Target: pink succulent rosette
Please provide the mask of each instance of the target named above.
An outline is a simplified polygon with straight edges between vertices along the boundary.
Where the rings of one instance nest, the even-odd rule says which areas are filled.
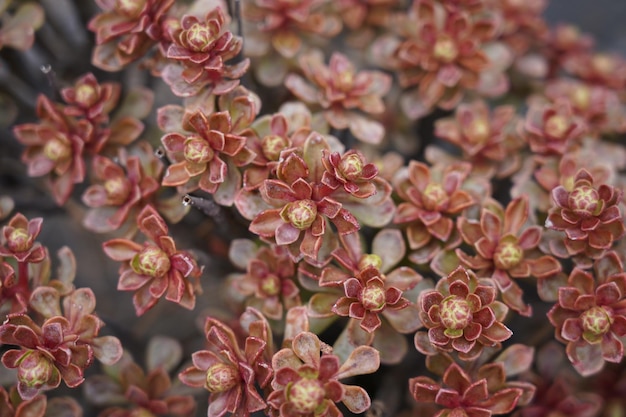
[[[240,87],[221,97],[218,102],[220,111],[205,114],[203,110],[185,111],[182,107],[170,105],[159,109],[158,122],[163,130],[171,132],[163,136],[161,140],[169,158],[172,163],[167,169],[161,185],[178,187],[181,193],[191,192],[199,188],[214,195],[217,202],[223,205],[231,205],[237,192],[242,186],[239,168],[251,163],[256,155],[246,146],[247,136],[252,134],[247,128],[254,119],[259,109],[252,93]]]
[[[470,220],[463,217],[458,219],[458,228],[465,242],[473,247],[476,252],[476,256],[471,256],[459,249],[455,251],[463,265],[476,271],[481,276],[491,277],[496,283],[506,304],[521,314],[528,316],[532,313],[530,307],[522,301],[523,291],[512,279],[534,276],[541,279],[559,273],[562,265],[553,257],[548,255],[541,255],[537,248],[540,242],[542,231],[540,226],[523,227],[529,215],[529,206],[526,198],[517,198],[510,202],[504,211],[497,203],[482,209],[480,220]]]
[[[403,111],[410,119],[417,119],[431,112],[433,108],[453,109],[468,92],[479,88],[480,75],[492,65],[489,57],[482,48],[484,44],[494,39],[497,32],[495,21],[489,17],[477,18],[465,10],[450,8],[431,0],[421,0],[413,2],[408,14],[402,17],[396,27],[400,37],[384,37],[375,43],[373,52],[379,62],[392,69],[398,71],[400,85],[408,90],[403,94],[400,104]]]
[[[391,19],[394,11],[394,6],[398,6],[399,0],[337,0],[336,7],[345,25],[352,31],[361,31],[366,32],[378,26],[382,26]]]
[[[508,377],[514,376],[528,369],[533,359],[533,349],[522,345],[512,345],[491,362],[474,369],[466,370],[446,355],[439,360],[427,364],[430,370],[442,376],[440,383],[426,376],[418,376],[409,380],[409,389],[413,397],[419,404],[434,405],[433,409],[427,410],[435,417],[459,416],[474,417],[488,417],[507,414],[514,410],[516,406],[526,406],[532,399],[536,388],[530,383],[519,381],[506,381]]]
[[[362,113],[369,115],[382,114],[385,108],[382,98],[389,90],[391,86],[391,76],[378,71],[363,71],[357,72],[355,67],[343,54],[336,52],[331,56],[329,66],[324,66],[322,52],[316,51],[302,56],[299,61],[302,70],[306,79],[296,74],[290,74],[285,81],[286,87],[300,99],[310,104],[316,104],[322,108],[324,117],[329,124],[336,129],[348,129],[358,139],[368,143],[378,144],[382,141],[384,134],[384,127],[380,123],[362,115]]]
[[[292,136],[307,138],[309,132],[308,128],[298,129],[298,133],[290,134],[288,119],[281,113],[276,113],[270,116],[263,116],[255,120],[251,127],[256,134],[248,137],[248,145],[251,151],[255,153],[255,158],[250,166],[247,166],[243,175],[243,188],[247,191],[251,191],[259,188],[264,180],[268,179],[275,172],[282,151],[293,146]]]
[[[33,399],[41,390],[56,388],[62,380],[71,388],[82,384],[84,370],[91,364],[94,358],[98,358],[101,362],[109,364],[115,363],[121,357],[122,349],[118,339],[112,336],[96,337],[103,324],[93,313],[95,306],[95,296],[90,289],[77,289],[62,299],[63,311],[61,309],[61,295],[52,287],[39,287],[31,298],[32,308],[46,319],[40,326],[25,314],[11,314],[0,328],[0,343],[17,346],[20,348],[7,350],[2,357],[2,363],[8,368],[18,370],[18,394],[25,400]]]
[[[602,86],[614,91],[622,92],[626,86],[626,60],[622,57],[616,54],[611,54],[603,52],[594,52],[588,49],[583,53],[575,54],[563,62],[563,68],[577,78],[582,80],[592,85]]]
[[[587,126],[587,133],[597,139],[601,135],[606,133],[623,131],[626,126],[623,120],[624,116],[623,111],[618,104],[619,98],[615,92],[605,87],[595,85],[591,85],[584,82],[567,79],[558,79],[546,85],[545,94],[553,103],[563,100],[570,101],[573,114],[576,118],[580,118],[583,124]]]
[[[278,52],[279,56],[289,59],[294,57],[300,51],[305,39],[309,35],[314,34],[329,38],[339,33],[341,29],[341,23],[337,16],[327,12],[320,7],[324,3],[317,0],[303,0],[296,2],[292,0],[250,0],[243,9],[243,16],[248,22],[250,34],[255,38],[255,42],[250,48],[250,55],[257,56],[268,54],[270,48]]]
[[[0,28],[0,49],[5,48],[12,48],[21,51],[25,51],[31,48],[35,40],[35,31],[39,29],[45,22],[45,14],[44,10],[39,4],[30,2],[12,4],[8,2],[1,5],[0,10],[2,14],[3,22],[2,28]]]
[[[196,294],[199,290],[199,278],[202,271],[191,254],[177,249],[173,238],[169,236],[167,226],[165,222],[152,206],[148,205],[137,215],[137,222],[139,229],[149,240],[141,244],[125,239],[113,239],[103,243],[103,248],[108,257],[116,261],[123,262],[119,269],[120,276],[117,289],[124,291],[135,291],[133,302],[137,315],[141,315],[154,306],[162,296],[188,309],[194,309],[196,298]]]
[[[20,263],[37,263],[42,261],[46,255],[45,249],[40,243],[35,241],[40,232],[43,221],[42,217],[29,220],[22,214],[18,213],[12,217],[8,224],[3,227],[0,236],[0,256],[13,258]]]
[[[537,351],[534,367],[536,371],[525,374],[522,379],[531,383],[536,386],[536,392],[532,402],[524,407],[515,411],[511,417],[543,417],[555,413],[575,417],[587,417],[598,415],[604,404],[603,397],[589,390],[577,381],[567,365],[567,359],[563,347],[552,340]]]
[[[234,274],[229,277],[229,284],[237,295],[246,297],[246,304],[253,306],[263,313],[268,319],[281,320],[286,312],[291,308],[301,304],[300,291],[295,282],[296,267],[285,248],[280,246],[257,246],[251,241],[243,239],[237,239],[232,242],[229,252],[231,262],[247,272],[243,274]]]
[[[369,333],[376,331],[382,324],[379,314],[391,311],[401,310],[407,307],[410,302],[406,298],[402,297],[403,291],[395,286],[396,282],[387,279],[375,266],[371,265],[360,271],[355,277],[351,277],[343,282],[344,296],[339,298],[332,308],[333,312],[341,316],[348,316],[359,321],[361,328]],[[396,275],[390,275],[391,279]]]
[[[285,348],[276,353],[271,361],[275,374],[271,385],[273,390],[267,398],[270,416],[291,417],[339,417],[343,415],[335,403],[341,402],[353,413],[362,413],[370,407],[371,401],[366,391],[361,387],[341,384],[340,380],[352,376],[373,373],[379,368],[379,358],[378,351],[372,347],[362,346],[354,350],[342,365],[339,358],[332,354],[321,354],[322,343],[316,335],[306,331],[298,334],[291,343],[291,347]]]
[[[293,260],[298,261],[304,257],[310,262],[323,265],[329,261],[331,252],[336,248],[338,242],[335,234],[344,235],[357,231],[360,226],[356,217],[331,195],[334,190],[321,182],[324,169],[322,162],[322,152],[330,148],[320,133],[312,132],[300,149],[296,148],[285,150],[281,156],[282,160],[277,168],[277,179],[266,179],[260,188],[261,197],[271,208],[260,212],[253,220],[248,229],[254,233],[271,242],[288,248]],[[334,225],[337,232],[331,229],[329,223]]]
[[[512,332],[502,323],[506,316],[508,309],[504,304],[496,300],[496,289],[490,280],[479,280],[473,272],[458,267],[455,271],[437,283],[436,289],[420,293],[418,301],[420,317],[428,332],[416,332],[414,339],[416,350],[427,355],[435,355],[439,352],[457,352],[460,359],[467,361],[476,359],[481,353],[484,347],[499,347],[501,343],[511,337]]]
[[[377,183],[386,183],[382,186],[387,186],[386,181],[381,178],[376,178],[378,174],[378,168],[372,163],[367,163],[363,154],[356,150],[349,150],[342,155],[338,152],[324,152],[322,161],[326,170],[323,175],[322,179],[322,183],[335,190],[341,187],[347,193],[357,198],[366,198],[371,196],[377,192]]]
[[[69,119],[62,114],[60,106],[53,103],[42,94],[37,100],[37,112],[41,122],[37,124],[24,124],[14,127],[13,131],[18,141],[27,147],[21,157],[28,166],[28,175],[33,177],[46,176],[50,178],[53,196],[57,204],[61,205],[65,203],[73,190],[74,184],[83,182],[85,175],[85,165],[83,154],[86,144],[94,138],[94,126],[86,120],[74,121]]]
[[[473,163],[472,171],[488,177],[506,177],[517,171],[521,166],[522,159],[519,152],[524,146],[524,142],[521,137],[516,131],[518,120],[513,106],[499,106],[490,111],[485,101],[479,100],[470,103],[461,103],[457,108],[453,117],[441,118],[435,122],[435,135],[461,148],[464,160]]]
[[[66,115],[76,117],[83,117],[95,123],[107,122],[109,114],[117,104],[120,96],[121,84],[111,82],[99,84],[96,78],[92,73],[88,73],[77,80],[73,87],[65,88],[60,91],[64,101],[67,105],[63,110]]]
[[[395,229],[386,228],[377,233],[372,242],[372,253],[364,253],[364,245],[359,233],[341,237],[341,246],[333,252],[334,262],[324,267],[317,276],[313,271],[300,268],[300,283],[307,289],[316,293],[309,299],[308,313],[311,317],[336,319],[339,315],[351,318],[332,348],[346,354],[361,345],[371,345],[379,351],[382,364],[398,364],[408,351],[409,347],[404,334],[412,334],[422,326],[416,305],[408,300],[417,292],[423,277],[410,267],[396,265],[405,257],[406,248],[401,232]]]
[[[239,79],[247,71],[250,59],[246,58],[230,65],[226,62],[232,60],[241,52],[243,42],[241,38],[226,30],[226,17],[220,6],[212,10],[202,19],[192,15],[184,15],[179,24],[173,26],[169,36],[172,41],[165,54],[168,59],[177,62],[166,65],[161,74],[165,82],[171,87],[174,94],[183,97],[190,97],[198,94],[205,88],[213,94],[220,95],[230,92],[239,85]]]
[[[426,164],[415,161],[410,161],[408,169],[400,173],[394,180],[395,189],[402,201],[399,205],[393,221],[397,224],[406,225],[406,235],[411,249],[419,249],[428,245],[433,239],[454,247],[459,236],[455,234],[454,217],[470,206],[476,204],[475,198],[461,187],[471,171],[471,166],[466,163],[459,163],[449,166],[442,170],[441,167],[429,168]]]
[[[184,384],[194,387],[202,387],[210,392],[208,412],[208,417],[220,417],[228,413],[235,415],[247,415],[265,409],[267,405],[257,390],[256,383],[262,389],[268,385],[272,376],[272,368],[267,360],[271,349],[271,334],[267,323],[261,314],[252,308],[242,315],[242,326],[247,324],[249,333],[245,339],[245,347],[241,348],[237,337],[232,329],[216,319],[208,318],[205,325],[205,332],[208,343],[207,350],[196,351],[192,356],[193,365],[180,373],[179,377]]]
[[[105,365],[101,374],[88,376],[83,387],[83,391],[88,403],[103,409],[97,416],[101,417],[133,417],[138,414],[147,413],[153,416],[190,417],[194,415],[197,407],[197,401],[180,382],[171,378],[170,374],[179,364],[183,356],[183,348],[177,340],[169,337],[156,335],[149,339],[145,351],[145,368],[135,362],[129,352],[125,351],[121,359],[113,365]]]
[[[530,107],[527,113],[522,134],[528,142],[532,152],[539,155],[562,155],[572,148],[574,144],[579,142],[586,131],[587,127],[583,120],[575,115],[569,100],[561,99],[552,104],[538,102],[530,103]]]
[[[102,183],[96,183],[88,187],[82,197],[83,202],[88,206],[94,209],[89,212],[84,220],[84,224],[91,230],[99,232],[107,232],[119,229],[128,219],[132,212],[136,212],[152,198],[159,188],[159,183],[156,178],[148,175],[144,169],[138,156],[130,156],[122,155],[121,160],[125,162],[125,167],[103,156],[95,156],[93,160],[93,170],[95,179]],[[162,171],[158,170],[157,175]]]
[[[97,0],[97,4],[103,11],[91,19],[87,27],[96,34],[96,45],[92,54],[92,62],[96,67],[109,71],[119,71],[132,62],[141,58],[160,41],[164,40],[162,29],[162,24],[175,0]]]
[[[549,212],[546,222],[547,228],[565,232],[565,237],[561,242],[556,240],[550,241],[550,248],[557,257],[566,258],[583,254],[594,259],[600,257],[606,250],[610,249],[614,242],[624,236],[625,228],[619,205],[622,198],[622,190],[607,184],[594,185],[595,179],[586,169],[580,169],[574,178],[574,184],[570,189],[560,185],[552,190],[552,198],[556,204]]]
[[[605,362],[621,363],[624,352],[622,339],[626,334],[626,277],[622,262],[615,252],[609,252],[594,263],[594,269],[592,273],[575,267],[569,277],[566,286],[559,287],[557,302],[548,313],[548,317],[555,329],[555,337],[560,341],[567,344],[567,356],[579,373],[584,376],[595,374],[601,370]]]

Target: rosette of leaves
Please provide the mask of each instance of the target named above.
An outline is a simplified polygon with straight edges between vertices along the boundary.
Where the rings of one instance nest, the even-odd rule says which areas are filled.
[[[257,245],[252,241],[244,239],[235,239],[231,244],[229,252],[229,258],[233,264],[242,269],[246,269],[245,273],[232,274],[228,279],[228,285],[235,294],[235,298],[244,297],[246,305],[252,306],[264,314],[268,319],[281,320],[285,311],[301,304],[300,291],[295,282],[296,269],[294,264],[284,247],[272,245]]]
[[[454,362],[450,356],[445,355],[426,362],[430,371],[440,376],[440,382],[424,375],[409,379],[409,389],[413,397],[419,404],[415,411],[420,413],[422,404],[435,405],[434,409],[428,409],[434,417],[454,416],[485,417],[510,413],[517,406],[524,406],[532,400],[536,388],[530,383],[519,381],[507,381],[507,379],[529,369],[533,359],[534,349],[518,344],[512,345],[491,361],[479,367],[474,366],[469,369],[465,369],[460,365]]]
[[[244,345],[240,344],[238,337],[232,329],[220,321],[210,317],[206,321],[204,329],[207,341],[207,348],[193,353],[192,357],[193,365],[179,374],[180,380],[185,384],[193,387],[204,388],[210,392],[208,411],[208,417],[219,417],[229,413],[236,415],[247,415],[264,409],[268,406],[257,389],[257,384],[262,389],[267,387],[273,374],[270,358],[273,351],[272,337],[269,325],[261,313],[252,308],[248,308],[239,321],[246,335]]]
[[[403,169],[396,174],[393,181],[394,189],[401,200],[394,217],[393,223],[403,225],[410,248],[413,252],[409,254],[409,259],[418,264],[430,263],[432,269],[441,274],[445,274],[444,268],[448,267],[445,254],[451,253],[461,242],[461,237],[454,224],[454,218],[459,215],[467,208],[476,204],[476,200],[464,187],[471,170],[471,165],[467,163],[455,163],[445,167],[440,165],[429,167],[423,163],[411,160],[407,169]]]
[[[100,407],[105,407],[97,417],[132,417],[140,415],[161,416],[192,417],[196,408],[193,396],[184,394],[185,388],[177,381],[171,382],[170,374],[179,364],[183,355],[182,348],[176,340],[162,336],[155,336],[148,342],[146,350],[146,371],[135,362],[129,353],[125,351],[120,361],[113,365],[103,366],[104,373],[88,377],[84,385],[84,393],[89,402]]]
[[[330,254],[338,246],[337,235],[344,235],[355,232],[360,226],[358,220],[336,200],[332,198],[333,189],[321,183],[324,170],[321,154],[323,150],[329,150],[329,145],[319,133],[311,132],[301,148],[293,148],[284,151],[276,171],[277,179],[269,179],[264,181],[260,189],[261,196],[266,204],[273,208],[262,211],[254,218],[248,229],[271,243],[287,247],[292,258],[296,262],[304,258],[310,263],[322,265],[330,261]],[[330,222],[334,225],[337,233],[330,228]]]
[[[0,387],[0,414],[4,417],[83,417],[83,412],[82,408],[72,397],[56,397],[51,399],[47,399],[46,395],[40,394],[29,400],[23,400],[19,395],[16,388],[12,387],[7,391],[4,387]]]
[[[0,238],[0,256],[12,258],[20,264],[39,263],[46,257],[45,249],[40,243],[35,241],[41,230],[43,218],[35,218],[28,220],[22,213],[17,213],[9,220],[8,224],[2,227]],[[24,273],[28,271],[20,271],[20,273]]]
[[[51,279],[51,260],[46,248],[44,248],[44,257],[41,262],[29,265],[22,281],[20,281],[12,266],[6,262],[0,262],[0,311],[3,321],[7,314],[26,313],[34,290],[41,286],[52,287],[64,296],[68,294],[74,289],[73,282],[76,272],[76,260],[71,250],[67,247],[62,247],[57,254],[59,262],[55,279]]]
[[[271,416],[289,417],[322,416],[343,416],[336,403],[341,402],[353,413],[362,413],[370,407],[371,402],[367,393],[361,386],[345,385],[339,380],[352,376],[373,373],[379,368],[379,352],[372,347],[362,346],[355,349],[342,365],[338,356],[327,353],[321,354],[322,343],[314,333],[303,332],[295,336],[290,346],[277,352],[271,360],[275,375],[271,385],[273,390],[267,398]]]
[[[603,397],[591,391],[585,391],[569,366],[563,347],[552,341],[539,349],[535,358],[533,370],[522,374],[521,379],[528,381],[537,388],[532,402],[524,407],[515,411],[512,417],[546,417],[555,413],[575,417],[592,417],[598,415],[603,405]]]
[[[500,178],[509,176],[521,167],[522,159],[519,151],[524,147],[524,142],[521,137],[516,131],[516,127],[519,121],[513,106],[499,106],[490,111],[486,102],[482,100],[478,100],[471,103],[463,103],[458,106],[453,117],[441,118],[435,122],[435,135],[461,148],[463,161],[472,162],[472,172],[490,178],[494,176]]]
[[[391,76],[379,71],[358,71],[345,55],[336,52],[332,55],[328,66],[324,65],[322,51],[316,50],[301,56],[299,60],[300,67],[306,79],[296,74],[290,74],[285,81],[286,87],[304,102],[322,107],[322,113],[329,125],[336,129],[342,130],[348,128],[356,138],[367,143],[376,144],[381,142],[385,133],[384,126],[368,116],[381,114],[386,109],[382,97],[391,89]]]
[[[1,304],[0,311],[5,314],[10,311],[12,313],[25,313],[32,288],[38,283],[31,283],[31,268],[38,264],[45,262],[48,257],[47,249],[35,241],[41,230],[43,218],[36,218],[29,220],[21,213],[17,213],[10,220],[8,224],[4,226],[0,232],[0,300]]]
[[[58,205],[62,205],[67,201],[75,184],[83,182],[85,175],[85,163],[83,157],[86,142],[91,141],[94,134],[94,126],[86,120],[76,120],[63,115],[61,106],[55,104],[41,94],[37,102],[37,114],[41,123],[34,124],[28,123],[14,127],[13,132],[19,142],[27,146],[22,156],[22,161],[28,165],[28,175],[33,177],[46,176],[50,179],[53,196]]]
[[[79,78],[73,86],[61,89],[61,95],[65,104],[61,107],[64,114],[71,118],[89,121],[95,128],[93,139],[88,141],[85,146],[85,151],[90,154],[98,154],[127,146],[138,138],[144,130],[144,124],[139,120],[146,117],[150,113],[154,99],[154,94],[149,89],[142,87],[131,88],[120,102],[120,93],[121,87],[118,83],[106,82],[100,84],[91,72]]]
[[[102,232],[109,232],[119,229],[129,218],[132,212],[137,210],[147,203],[156,192],[160,185],[158,181],[160,170],[156,172],[157,178],[147,175],[138,157],[127,157],[123,152],[119,163],[101,156],[94,157],[93,162],[94,181],[103,182],[92,184],[83,195],[83,202],[94,209],[89,211],[83,223],[91,230]],[[110,209],[104,213],[105,207]],[[106,213],[111,215],[106,217]]]
[[[170,86],[174,94],[181,97],[188,97],[198,95],[199,93],[221,95],[229,92],[239,85],[239,79],[247,71],[250,62],[247,57],[234,64],[226,63],[238,56],[243,46],[243,40],[226,29],[226,17],[221,7],[219,6],[212,10],[202,19],[192,15],[184,15],[178,24],[170,26],[169,37],[171,41],[165,54],[168,59],[175,62],[166,65],[163,69],[161,75],[166,83]]]
[[[56,388],[63,379],[67,386],[73,388],[81,384],[84,380],[83,373],[95,358],[106,364],[113,364],[121,357],[122,349],[119,340],[112,336],[97,337],[103,322],[93,314],[95,307],[95,296],[91,290],[85,288],[74,291],[63,297],[54,287],[37,287],[31,298],[31,307],[45,319],[40,326],[26,314],[11,314],[0,328],[0,341],[5,344],[18,346],[20,348],[8,350],[2,357],[2,363],[8,368],[17,368],[18,391],[21,397],[26,400],[34,398],[42,389],[47,390]]]
[[[341,31],[341,20],[320,2],[313,0],[302,0],[295,3],[290,0],[245,0],[242,15],[245,22],[244,31],[246,42],[244,46],[246,55],[253,57],[255,74],[262,84],[273,87],[281,84],[284,80],[291,65],[291,61],[307,44],[319,43],[320,38],[331,38]]]
[[[62,89],[61,94],[64,101],[67,105],[64,109],[64,113],[69,116],[78,117],[82,117],[96,123],[108,121],[108,115],[116,106],[120,96],[121,87],[119,83],[108,82],[99,84],[96,78],[92,73],[88,73],[77,80],[73,86]]]
[[[180,197],[177,193],[172,196],[163,196],[163,190],[159,187],[163,172],[163,165],[148,142],[142,141],[128,151],[124,148],[120,149],[117,161],[100,156],[95,156],[92,162],[92,184],[83,192],[82,201],[91,208],[83,219],[83,225],[88,229],[95,232],[105,233],[115,230],[122,230],[125,236],[132,236],[137,230],[135,219],[137,214],[148,204],[153,205],[170,223],[178,223],[190,208],[180,203]]]
[[[554,103],[563,100],[568,100],[571,104],[574,115],[582,120],[587,129],[587,134],[597,140],[600,135],[623,131],[625,126],[623,119],[623,109],[618,105],[619,99],[616,92],[601,85],[595,85],[572,79],[557,79],[545,85],[545,96]]]
[[[162,26],[169,10],[174,5],[174,0],[96,0],[96,4],[103,10],[89,21],[88,28],[96,34],[96,44],[92,53],[92,62],[96,67],[109,71],[119,71],[132,62],[141,58],[159,42],[164,40]]]
[[[189,112],[180,106],[170,105],[160,108],[158,112],[158,122],[161,129],[168,132],[161,140],[172,164],[167,169],[162,181],[163,186],[176,186],[181,194],[200,189],[212,194],[216,202],[223,205],[232,205],[235,196],[242,185],[241,173],[238,169],[254,161],[255,155],[246,145],[246,136],[251,133],[248,129],[259,110],[260,103],[256,95],[241,87],[219,97],[218,103],[219,112],[206,113],[200,108]]]
[[[342,246],[333,252],[334,262],[326,266],[317,273],[301,267],[299,275],[300,282],[307,290],[315,292],[307,304],[310,317],[335,319],[341,316],[350,318],[343,331],[333,345],[334,353],[344,360],[357,346],[370,345],[379,350],[381,362],[387,364],[399,363],[408,351],[408,345],[403,334],[412,333],[422,325],[415,305],[408,300],[414,298],[422,281],[422,276],[410,268],[403,266],[393,268],[404,258],[405,246],[400,230],[383,229],[373,239],[371,248],[373,253],[364,253],[362,240],[359,234],[347,235],[341,239]]]
[[[624,353],[622,338],[626,335],[626,276],[622,262],[615,252],[611,251],[594,263],[593,273],[576,268],[570,274],[566,285],[558,289],[558,301],[548,313],[548,318],[555,329],[555,337],[560,341],[567,344],[567,356],[577,371],[584,376],[595,374],[601,370],[605,362],[621,363]]]
[[[585,141],[582,147],[571,151],[561,157],[535,157],[533,161],[528,162],[524,168],[513,178],[514,184],[511,194],[516,197],[527,194],[529,203],[535,210],[547,213],[552,206],[551,191],[560,185],[570,190],[573,185],[575,177],[579,170],[584,168],[600,183],[607,183],[625,163],[618,162],[622,160],[626,161],[626,151],[620,147],[603,148],[593,141]],[[607,154],[612,155],[616,158],[609,158]]]
[[[188,309],[194,309],[196,298],[196,293],[200,291],[199,278],[202,271],[191,254],[177,249],[173,238],[169,236],[167,224],[152,206],[148,205],[137,215],[137,225],[139,229],[148,239],[142,244],[126,239],[113,239],[103,243],[103,249],[106,255],[116,261],[122,262],[119,271],[120,275],[118,285],[118,290],[129,291],[135,291],[133,302],[137,315],[142,315],[156,304],[159,299],[164,295],[166,300],[174,302]]]
[[[570,149],[574,143],[579,141],[587,128],[583,120],[573,114],[571,103],[567,100],[557,100],[554,104],[536,102],[531,104],[527,114],[524,126],[524,135],[529,144],[531,151],[536,154],[543,155],[563,155]]]
[[[594,51],[590,48],[586,48],[570,55],[567,59],[562,62],[562,67],[569,73],[575,76],[576,78],[591,84],[602,86],[614,91],[622,91],[626,86],[626,60],[617,54],[598,51]],[[580,40],[584,40],[584,35],[579,35]]]
[[[532,314],[531,308],[522,300],[523,292],[513,279],[533,276],[541,279],[561,272],[561,265],[554,257],[547,255],[541,256],[537,248],[540,242],[542,231],[540,226],[532,226],[522,229],[530,215],[527,198],[517,198],[510,202],[505,210],[495,202],[484,207],[481,212],[480,220],[470,220],[464,217],[458,219],[458,229],[466,243],[472,246],[477,256],[469,256],[459,248],[455,251],[463,265],[476,271],[479,276],[491,277],[496,283],[504,301],[507,305],[523,315],[528,316]]]
[[[436,106],[447,110],[454,108],[469,91],[476,91],[479,87],[480,76],[492,63],[484,48],[487,43],[494,40],[497,33],[497,23],[493,16],[471,13],[467,10],[450,8],[431,0],[420,0],[412,3],[408,13],[401,17],[394,28],[399,36],[383,36],[375,42],[373,52],[378,61],[398,73],[400,86],[406,89],[401,98],[400,107],[409,118],[416,119],[430,113]]]
[[[97,154],[109,148],[115,148],[128,145],[142,133],[144,126],[139,119],[146,116],[151,107],[153,95],[148,89],[139,88],[129,93],[119,107],[115,116],[108,124],[108,114],[117,103],[119,86],[111,83],[98,84],[90,73],[78,80],[75,86],[63,90],[62,95],[64,99],[69,100],[67,104],[54,103],[43,95],[39,96],[37,102],[37,114],[40,122],[22,124],[14,127],[13,132],[19,142],[26,146],[21,160],[28,165],[28,175],[33,177],[46,176],[50,181],[54,200],[62,206],[69,198],[75,184],[83,182],[86,173],[85,154]]]
[[[499,347],[500,343],[508,339],[513,333],[502,323],[508,311],[506,305],[496,300],[497,289],[491,279],[478,279],[474,273],[459,267],[445,278],[438,281],[435,289],[421,292],[418,301],[420,317],[428,332],[416,332],[414,339],[416,349],[426,355],[435,355],[441,352],[457,352],[461,360],[468,361],[475,360],[481,353],[484,347]]]
[[[574,257],[575,261],[578,257],[583,263],[586,256],[594,259],[601,257],[606,250],[610,249],[614,242],[623,236],[626,230],[619,206],[622,196],[622,190],[604,183],[594,186],[594,178],[586,169],[580,169],[574,178],[574,184],[569,190],[560,185],[552,190],[552,197],[556,205],[550,209],[546,223],[547,228],[566,232],[563,241],[556,240],[550,241],[550,248],[555,255],[562,258]]]

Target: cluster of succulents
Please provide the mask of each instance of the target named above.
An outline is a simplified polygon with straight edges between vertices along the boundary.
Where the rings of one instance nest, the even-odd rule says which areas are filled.
[[[626,58],[597,52],[590,37],[567,25],[551,27],[542,16],[547,1],[481,0],[97,0],[90,2],[63,0],[63,8],[91,33],[90,70],[79,75],[44,66],[50,89],[29,100],[27,93],[10,102],[20,112],[0,120],[11,134],[9,150],[23,162],[12,175],[21,185],[49,193],[53,205],[99,239],[95,256],[118,267],[111,290],[131,293],[131,314],[146,321],[136,327],[122,321],[101,330],[108,318],[97,314],[96,303],[118,303],[99,291],[104,283],[76,279],[78,258],[65,244],[53,261],[47,241],[39,238],[50,210],[30,206],[17,194],[0,195],[0,345],[0,416],[41,417],[271,416],[276,417],[335,417],[364,413],[370,416],[488,417],[492,415],[610,417],[626,415],[624,358],[626,338]],[[0,47],[27,51],[63,21],[46,1],[15,4],[0,0]],[[62,383],[73,390],[54,392]],[[196,335],[181,337],[183,327]]]

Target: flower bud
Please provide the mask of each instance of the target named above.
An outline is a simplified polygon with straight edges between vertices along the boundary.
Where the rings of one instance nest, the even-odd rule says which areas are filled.
[[[75,100],[78,105],[84,108],[88,108],[95,104],[99,100],[99,95],[97,89],[93,85],[86,83],[82,83],[76,87],[75,92]]]
[[[361,303],[366,310],[373,311],[381,311],[385,307],[386,299],[385,291],[384,287],[377,285],[368,285],[362,290],[361,297]]]
[[[280,279],[274,274],[268,274],[260,280],[259,286],[260,290],[267,296],[275,296],[280,293],[281,285]]]
[[[463,329],[469,325],[473,317],[471,309],[466,300],[456,296],[450,295],[441,302],[439,314],[441,322],[446,329],[459,331]],[[462,335],[461,331],[458,336]]]
[[[503,241],[497,247],[493,257],[494,263],[497,269],[508,270],[514,267],[520,263],[523,258],[524,254],[522,248],[517,245],[516,243]]]
[[[297,413],[304,414],[311,414],[322,404],[325,398],[325,391],[320,382],[316,379],[301,379],[288,388],[287,399]]]
[[[360,178],[362,174],[364,164],[361,156],[355,153],[351,153],[343,156],[339,163],[338,170],[344,178],[350,181],[356,180]]]
[[[18,380],[22,383],[29,387],[40,387],[47,383],[57,371],[53,364],[43,353],[36,351],[29,351],[23,355],[18,364]]]
[[[359,270],[362,271],[369,267],[373,267],[379,270],[382,268],[382,260],[379,255],[373,254],[364,254],[360,259],[358,265]]]
[[[548,118],[545,123],[545,133],[553,138],[558,139],[563,139],[569,129],[570,125],[565,117],[560,115],[553,115]]]
[[[130,188],[127,180],[123,177],[117,177],[106,180],[104,184],[104,188],[109,199],[114,204],[121,204],[125,202],[130,192]]]
[[[263,138],[261,145],[263,155],[270,161],[278,161],[281,151],[288,147],[289,143],[288,139],[282,137],[277,135],[268,135]]]
[[[15,253],[24,252],[29,250],[32,246],[32,241],[29,234],[27,230],[22,228],[16,228],[12,230],[7,239],[6,244],[9,250]]]
[[[159,248],[155,246],[148,246],[136,255],[131,262],[131,266],[134,271],[140,274],[155,277],[160,277],[166,274],[170,270],[171,264],[168,255]]]
[[[433,56],[437,59],[445,63],[449,63],[455,60],[458,54],[458,49],[453,39],[446,36],[444,37],[440,37],[435,43],[433,50]]]
[[[238,370],[233,367],[233,366],[222,363],[213,364],[207,371],[206,382],[206,387],[210,392],[215,393],[228,391],[234,387],[239,383],[240,377]]]
[[[202,138],[197,136],[192,136],[187,138],[184,144],[184,148],[183,153],[186,160],[193,163],[198,164],[204,164],[212,160],[214,156],[214,152],[208,142]]]
[[[122,14],[130,18],[135,18],[139,16],[144,8],[147,0],[116,0],[116,10]]]
[[[584,182],[582,185],[580,184],[576,186],[569,195],[568,200],[569,208],[581,217],[586,218],[596,215],[596,210],[601,209],[600,204],[600,197],[598,192],[591,186]]]
[[[443,203],[448,200],[448,195],[441,185],[436,183],[429,183],[425,189],[422,196],[423,204],[425,209],[431,211],[438,211]]]
[[[289,203],[285,208],[284,212],[286,217],[286,220],[299,230],[304,230],[309,228],[313,223],[317,215],[317,206],[313,201],[306,199],[308,200],[300,200]]]
[[[50,160],[55,162],[64,160],[70,157],[72,153],[72,151],[67,139],[61,133],[57,133],[57,135],[47,141],[43,148],[43,154]]]
[[[580,317],[582,326],[584,332],[590,334],[598,343],[602,339],[595,337],[604,335],[610,330],[611,320],[605,309],[599,306],[594,306],[583,313]]]
[[[195,23],[188,29],[184,33],[186,38],[187,44],[190,48],[197,52],[203,52],[208,49],[215,39],[216,34],[212,33],[210,29],[207,24]]]

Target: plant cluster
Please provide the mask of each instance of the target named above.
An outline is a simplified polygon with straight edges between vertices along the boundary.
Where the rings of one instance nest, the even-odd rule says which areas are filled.
[[[117,263],[116,290],[131,292],[135,316],[150,316],[153,324],[167,321],[158,304],[175,304],[169,312],[193,311],[197,319],[176,325],[197,328],[199,337],[190,342],[165,333],[131,347],[128,330],[118,324],[101,336],[104,321],[96,312],[96,289],[75,287],[77,258],[66,245],[58,252],[56,273],[48,246],[38,238],[48,218],[31,213],[9,194],[0,197],[0,327],[1,361],[0,416],[39,417],[78,417],[91,412],[100,417],[210,416],[335,417],[352,414],[451,417],[626,416],[624,358],[626,338],[626,145],[626,58],[596,51],[590,37],[567,25],[550,27],[542,16],[545,0],[242,0],[97,0],[84,25],[92,33],[91,72],[50,81],[53,91],[15,106],[22,111],[8,125],[21,154],[23,183],[44,190],[89,232],[103,236],[98,256]],[[33,1],[17,4],[0,0],[0,47],[27,50],[35,42],[34,31],[44,25],[44,7]],[[209,241],[196,246],[189,237],[199,228],[209,228]],[[192,206],[199,209],[198,227],[184,221]],[[72,390],[56,396],[61,382],[71,389],[83,385],[82,397]],[[64,2],[69,12],[79,6]]]

